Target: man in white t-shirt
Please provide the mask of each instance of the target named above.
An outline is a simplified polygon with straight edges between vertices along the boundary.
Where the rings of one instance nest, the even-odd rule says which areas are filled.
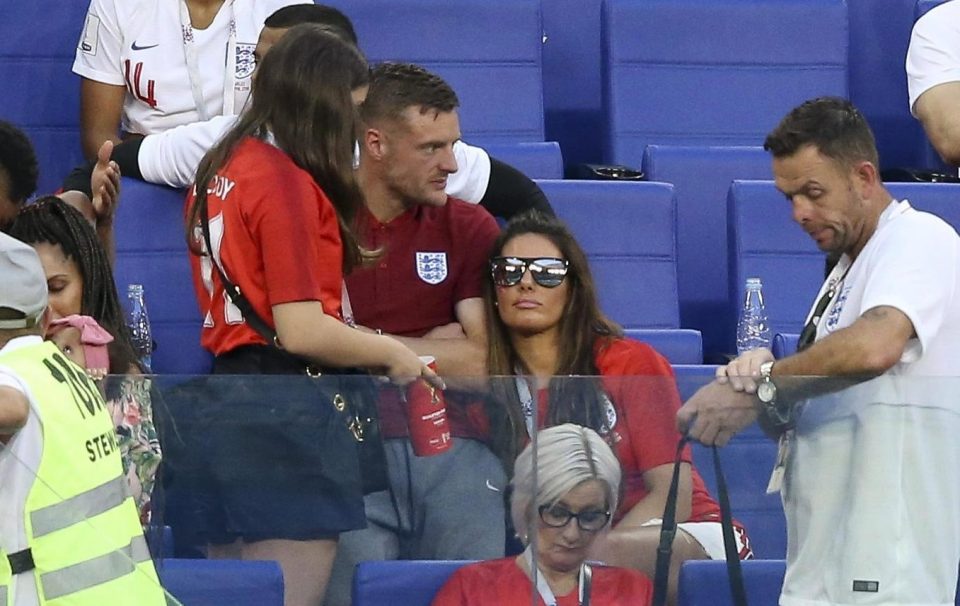
[[[906,69],[911,113],[922,123],[930,141],[945,162],[954,166],[960,166],[960,2],[953,1],[944,3],[930,10],[916,22],[913,28],[906,60]]]
[[[305,2],[301,0],[91,0],[72,70],[81,77],[81,133],[85,155],[92,159],[104,140],[117,140],[117,126],[124,133],[147,135],[224,114],[233,115],[240,112],[250,91],[250,78],[255,64],[253,51],[265,18],[281,7]]]
[[[206,120],[183,125],[155,134],[122,143],[115,148],[112,156],[123,175],[170,187],[183,188],[193,183],[197,166],[204,155],[236,122],[236,115],[223,115]],[[483,149],[458,141],[453,147],[459,170],[449,175],[446,190],[449,196],[484,206],[492,215],[507,218],[531,208],[549,214],[553,212],[542,191],[534,182],[512,167],[491,157]],[[320,23],[338,32],[344,40],[356,45],[358,41],[351,22],[340,10],[329,6],[308,4],[282,7],[265,19],[254,54],[261,58],[289,28],[302,23]],[[89,197],[90,167],[76,169],[64,183],[63,189],[85,191]]]
[[[944,220],[892,198],[879,179],[877,153],[872,133],[862,115],[846,99],[822,98],[806,102],[788,114],[763,144],[772,155],[776,185],[792,204],[794,219],[824,252],[843,253],[818,295],[800,340],[799,353],[776,361],[768,349],[750,351],[718,370],[717,379],[690,398],[678,414],[678,425],[702,443],[723,445],[735,433],[758,418],[778,433],[787,458],[770,482],[775,490],[780,471],[788,532],[787,570],[780,602],[782,606],[850,604],[953,605],[960,551],[960,483],[951,475],[960,465],[960,354],[960,237]],[[785,418],[790,421],[774,427],[770,420]]]

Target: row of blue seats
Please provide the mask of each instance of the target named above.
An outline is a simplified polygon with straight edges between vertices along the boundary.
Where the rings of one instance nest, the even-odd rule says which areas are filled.
[[[637,166],[648,144],[755,145],[788,109],[808,97],[825,94],[848,95],[861,102],[878,132],[883,159],[902,165],[906,157],[919,158],[912,148],[928,150],[924,137],[907,112],[902,56],[895,67],[888,61],[894,49],[905,48],[912,16],[937,0],[900,0],[878,3],[868,0],[746,0],[592,0],[570,10],[559,0],[463,0],[454,4],[441,0],[332,0],[354,19],[364,49],[372,60],[407,60],[420,62],[446,77],[461,95],[463,134],[476,143],[560,141],[571,161],[616,162]],[[60,177],[80,160],[78,140],[78,78],[69,71],[87,3],[40,0],[7,4],[0,22],[0,78],[16,93],[0,97],[0,116],[26,128],[38,148],[42,169],[41,191],[53,189]],[[896,119],[870,113],[876,103],[897,103]],[[895,27],[898,35],[861,38],[866,34]],[[862,94],[876,82],[891,84],[872,95]],[[900,4],[909,3],[911,17],[904,20]],[[809,44],[809,31],[818,31],[817,44]]]
[[[541,180],[541,185],[560,217],[568,223],[590,258],[604,310],[628,330],[665,330],[669,332],[631,333],[663,349],[672,363],[695,363],[720,360],[719,354],[733,351],[733,332],[746,277],[759,276],[763,281],[768,314],[774,332],[799,333],[810,304],[823,279],[824,259],[808,236],[792,222],[790,205],[768,180],[730,180],[730,176],[748,174],[768,162],[762,150],[736,148],[651,148],[648,152],[649,165],[653,175],[662,171],[675,183]],[[181,192],[124,179],[126,203],[120,206],[118,218],[116,276],[118,284],[141,282],[146,288],[158,346],[154,361],[159,372],[186,374],[205,373],[210,360],[199,346],[199,317],[193,294],[182,228],[182,196]],[[960,225],[960,184],[889,184],[894,197],[909,199],[918,208],[935,212],[956,227]]]

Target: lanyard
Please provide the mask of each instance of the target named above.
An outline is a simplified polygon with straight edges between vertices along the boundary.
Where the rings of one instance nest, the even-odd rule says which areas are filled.
[[[180,0],[180,18],[185,58],[191,90],[200,120],[205,121],[211,118],[204,102],[199,66],[198,52],[195,43],[194,32],[185,0]],[[229,29],[229,37],[226,50],[226,65],[223,94],[223,115],[234,115],[234,95],[236,68],[236,22],[233,4],[235,0],[223,0],[228,4],[231,11]]]
[[[523,554],[529,568],[530,572],[536,579],[537,590],[541,598],[546,606],[557,606],[557,600],[539,567],[534,565],[533,561],[532,548],[528,545]],[[592,570],[590,566],[585,563],[580,566],[578,586],[578,603],[582,606],[589,606],[592,580]]]
[[[521,405],[521,409],[524,416],[528,436],[532,438],[534,431],[536,416],[538,412],[533,396],[526,378],[518,373],[515,377],[515,382],[518,395]]]

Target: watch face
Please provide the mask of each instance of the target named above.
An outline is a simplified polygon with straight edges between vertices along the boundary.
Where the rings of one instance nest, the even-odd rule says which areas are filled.
[[[760,401],[764,403],[769,403],[773,402],[776,396],[776,385],[771,381],[767,380],[760,383],[757,388],[757,396]]]

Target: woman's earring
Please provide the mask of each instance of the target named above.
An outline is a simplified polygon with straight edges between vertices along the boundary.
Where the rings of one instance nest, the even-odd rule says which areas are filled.
[[[498,307],[499,306],[499,302],[498,301],[494,301],[494,303],[493,303],[495,307]]]

